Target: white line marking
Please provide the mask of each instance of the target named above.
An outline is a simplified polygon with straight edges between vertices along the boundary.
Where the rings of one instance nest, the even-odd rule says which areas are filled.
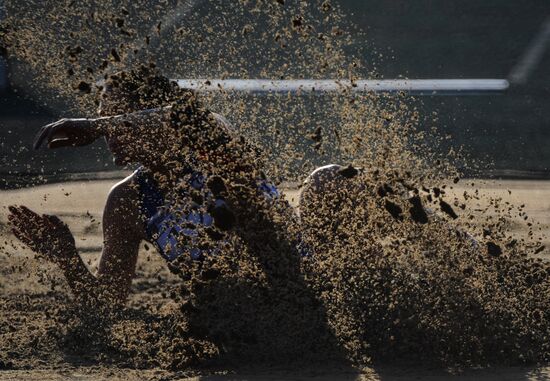
[[[428,95],[444,93],[451,93],[455,94],[468,93],[502,92],[509,88],[509,82],[505,79],[419,79],[397,80],[359,80],[351,82],[350,80],[298,80],[234,79],[178,79],[177,82],[180,87],[193,89],[201,91],[233,91],[259,93],[290,93],[338,92],[342,91],[361,92],[404,92]]]

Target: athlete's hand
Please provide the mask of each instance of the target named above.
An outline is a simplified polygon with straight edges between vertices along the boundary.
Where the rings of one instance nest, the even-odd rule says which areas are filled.
[[[62,119],[53,123],[43,126],[35,138],[33,145],[34,149],[38,149],[46,141],[49,148],[72,147],[89,145],[102,136],[102,131],[98,128],[93,119]]]
[[[44,214],[40,215],[36,213],[24,206],[10,206],[8,218],[12,226],[12,231],[17,238],[35,252],[41,254],[49,260],[59,265],[64,265],[77,254],[74,238],[67,225],[61,221],[58,217]]]

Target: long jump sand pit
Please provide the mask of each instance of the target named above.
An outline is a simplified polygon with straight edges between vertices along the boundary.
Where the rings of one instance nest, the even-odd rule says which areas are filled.
[[[205,376],[188,376],[160,370],[135,370],[100,368],[69,368],[61,370],[40,370],[4,371],[0,376],[0,380],[13,381],[25,380],[34,381],[137,381],[147,380],[156,381],[269,381],[396,381],[414,380],[441,381],[453,380],[470,381],[480,380],[485,381],[504,381],[529,380],[538,381],[550,379],[550,368],[544,367],[502,367],[476,370],[456,371],[448,371],[428,369],[420,369],[416,367],[399,367],[370,368],[356,373],[337,372],[323,369],[293,371],[275,370],[263,370],[252,372],[236,373]]]
[[[101,226],[102,209],[109,189],[116,181],[81,181],[47,185],[25,189],[0,192],[0,232],[3,249],[0,255],[0,341],[4,341],[0,355],[0,379],[7,380],[107,380],[173,380],[192,380],[196,379],[217,380],[353,380],[360,379],[385,380],[428,379],[535,380],[550,379],[550,368],[544,366],[524,367],[502,367],[472,370],[459,370],[424,369],[408,365],[388,365],[355,371],[326,368],[292,370],[286,369],[247,369],[197,378],[183,371],[173,372],[162,370],[127,370],[128,364],[100,366],[91,362],[86,355],[55,353],[46,356],[41,352],[51,344],[41,342],[40,331],[50,329],[43,307],[48,304],[59,303],[66,299],[67,291],[63,280],[45,263],[34,260],[33,254],[16,243],[7,226],[7,206],[12,204],[25,205],[38,212],[56,214],[68,223],[75,237],[76,243],[87,264],[92,268],[96,266],[102,243]],[[525,204],[523,209],[543,233],[550,233],[550,181],[480,181],[462,180],[446,192],[458,195],[473,189],[517,205]],[[179,279],[168,271],[162,258],[146,245],[142,245],[136,274],[128,306],[133,309],[146,304],[159,311],[170,308],[173,302],[167,292],[170,286],[176,285]],[[519,237],[529,234],[523,224],[509,223],[510,233]],[[299,191],[288,189],[284,193],[292,204],[296,205]],[[9,340],[19,341],[18,353],[10,353]],[[22,301],[32,301],[33,308],[18,308]],[[546,249],[536,256],[549,260],[550,252]],[[481,196],[477,210],[481,213],[485,213]],[[548,237],[541,242],[548,248]]]

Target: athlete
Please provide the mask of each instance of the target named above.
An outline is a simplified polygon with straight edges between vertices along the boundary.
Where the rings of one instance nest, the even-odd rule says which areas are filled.
[[[103,85],[97,119],[63,119],[43,127],[34,141],[35,150],[45,143],[50,148],[85,146],[104,136],[116,165],[141,164],[134,173],[111,188],[103,213],[103,230],[104,244],[97,273],[92,275],[77,252],[74,238],[66,224],[54,215],[41,215],[23,206],[10,206],[9,220],[16,237],[33,250],[59,266],[75,296],[81,300],[89,302],[101,300],[110,304],[123,305],[128,295],[135,270],[139,246],[142,240],[151,242],[169,263],[182,258],[201,260],[206,255],[215,255],[218,243],[222,243],[236,224],[253,218],[254,208],[242,208],[243,199],[256,199],[257,203],[272,203],[288,209],[286,215],[290,220],[299,218],[283,200],[275,186],[265,177],[258,162],[257,152],[235,133],[225,118],[204,108],[193,91],[182,89],[152,68],[142,68],[109,76]],[[322,191],[324,182],[344,181],[347,176],[338,165],[329,165],[316,170],[308,177],[304,197],[313,192]],[[295,238],[298,255],[309,255],[308,250]],[[243,185],[238,192],[228,192],[228,186],[235,183]],[[204,233],[213,238],[205,245],[200,235]]]

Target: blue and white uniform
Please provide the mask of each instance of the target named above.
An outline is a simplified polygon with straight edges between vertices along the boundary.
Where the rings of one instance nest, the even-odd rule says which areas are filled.
[[[141,212],[144,218],[146,234],[146,238],[155,244],[164,258],[168,261],[172,261],[184,254],[189,255],[191,259],[200,260],[206,255],[217,252],[217,247],[202,248],[198,247],[198,229],[207,228],[214,224],[214,218],[200,205],[187,205],[183,208],[174,207],[170,201],[166,199],[152,175],[143,168],[139,168],[134,175],[141,198]],[[227,206],[222,198],[215,198],[205,187],[205,179],[202,173],[189,169],[185,177],[189,187],[182,186],[179,196],[185,200],[185,189],[192,188],[201,192],[206,191],[207,196],[211,199],[214,207]],[[268,199],[276,199],[280,197],[278,189],[272,184],[265,180],[258,180],[258,188]]]

